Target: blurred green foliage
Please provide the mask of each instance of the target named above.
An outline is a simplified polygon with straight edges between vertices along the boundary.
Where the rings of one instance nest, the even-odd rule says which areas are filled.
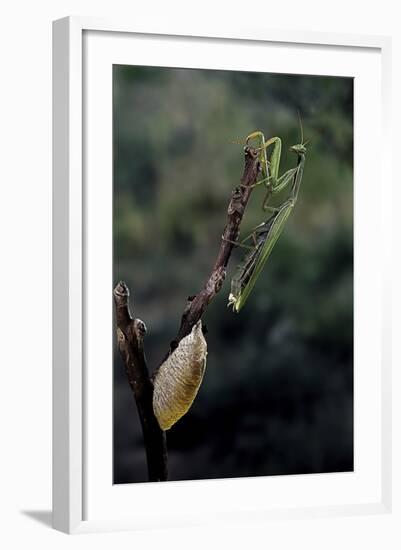
[[[164,68],[114,66],[113,78],[114,202],[114,283],[123,278],[131,289],[135,314],[147,323],[146,352],[151,369],[157,366],[175,337],[187,296],[198,293],[211,269],[219,246],[231,191],[239,182],[244,164],[241,142],[253,130],[262,130],[267,137],[278,135],[283,141],[281,172],[295,165],[296,157],[287,147],[301,140],[296,109],[301,112],[305,139],[310,139],[299,200],[251,296],[241,313],[236,315],[226,307],[231,277],[244,252],[238,248],[231,259],[225,284],[203,317],[208,329],[208,364],[203,384],[191,410],[168,434],[170,480],[341,471],[353,470],[353,80],[346,78]],[[134,403],[117,350],[114,365],[114,482],[146,481],[146,465],[141,431]],[[241,228],[243,237],[267,216],[261,210],[263,189],[255,188]]]

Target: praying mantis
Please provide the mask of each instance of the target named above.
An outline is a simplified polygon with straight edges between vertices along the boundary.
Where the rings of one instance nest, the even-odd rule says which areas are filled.
[[[297,154],[297,166],[285,172],[282,176],[278,176],[281,154],[281,141],[280,137],[274,137],[266,141],[262,132],[254,132],[247,137],[246,143],[253,139],[259,139],[261,144],[259,148],[263,179],[257,182],[257,186],[264,183],[267,189],[266,196],[263,202],[263,210],[268,210],[272,213],[267,220],[256,227],[251,234],[240,243],[234,243],[251,250],[239,267],[231,283],[231,291],[229,297],[228,306],[232,306],[234,311],[239,312],[246,302],[274,246],[281,234],[285,224],[297,201],[298,194],[302,179],[306,153],[306,144],[303,140],[302,124],[300,119],[301,137],[301,143],[291,146],[289,150]],[[267,203],[270,197],[284,189],[291,182],[289,197],[277,208],[269,207]],[[273,144],[273,151],[269,162],[267,159],[266,148]],[[254,247],[247,246],[243,243],[252,238]]]

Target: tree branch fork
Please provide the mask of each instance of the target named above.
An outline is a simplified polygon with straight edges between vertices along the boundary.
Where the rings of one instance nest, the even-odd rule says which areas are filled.
[[[118,347],[123,361],[129,384],[135,399],[143,432],[148,468],[149,481],[167,481],[167,458],[166,435],[159,425],[153,411],[153,380],[148,371],[144,349],[144,339],[146,332],[146,324],[141,320],[131,316],[129,300],[130,292],[125,282],[121,281],[115,287],[113,292],[115,305]],[[239,234],[240,226],[245,210],[261,169],[258,150],[246,145],[244,149],[244,169],[240,184],[232,193],[227,210],[227,220],[216,259],[211,272],[200,291],[194,296],[189,297],[183,312],[179,329],[176,338],[171,342],[166,357],[173,353],[183,339],[191,333],[193,327],[202,317],[207,307],[220,290],[225,280],[227,265]]]

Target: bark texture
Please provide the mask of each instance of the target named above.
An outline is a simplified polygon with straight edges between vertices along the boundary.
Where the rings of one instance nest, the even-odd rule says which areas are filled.
[[[116,312],[118,345],[123,361],[129,384],[134,395],[143,432],[147,461],[149,481],[167,481],[167,452],[165,432],[160,428],[153,411],[153,383],[149,376],[144,350],[143,340],[146,333],[146,327],[143,321],[131,317],[129,306],[129,290],[126,284],[120,280],[114,290],[114,297]]]

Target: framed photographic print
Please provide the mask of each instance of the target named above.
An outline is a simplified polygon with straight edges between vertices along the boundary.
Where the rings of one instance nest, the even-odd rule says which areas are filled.
[[[384,292],[387,261],[385,205],[391,195],[386,158],[390,43],[388,38],[281,32],[183,32],[179,29],[154,30],[84,18],[67,18],[54,22],[53,66],[54,106],[54,431],[54,527],[67,532],[186,525],[237,518],[244,522],[279,517],[386,512],[390,507],[390,361],[387,340],[389,317]]]

